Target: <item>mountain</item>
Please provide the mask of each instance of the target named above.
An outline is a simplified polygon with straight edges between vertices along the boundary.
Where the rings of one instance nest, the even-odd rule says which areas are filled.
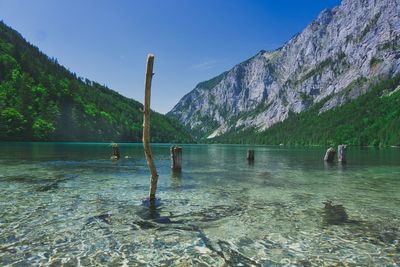
[[[229,136],[233,134],[250,133],[266,134],[272,126],[287,119],[290,114],[296,114],[314,107],[317,116],[351,101],[368,92],[378,80],[390,79],[400,72],[400,0],[343,0],[340,6],[322,11],[319,16],[300,33],[295,36],[280,48],[274,51],[261,51],[253,57],[212,79],[198,84],[193,90],[183,97],[167,115],[175,118],[188,127],[199,137],[206,138]]]
[[[135,100],[129,99],[95,82],[78,77],[52,59],[41,53],[39,49],[30,44],[17,32],[0,21],[0,140],[75,141],[141,141],[143,115],[142,111],[143,105]],[[192,138],[188,132],[178,121],[152,111],[151,137],[153,142],[191,142]]]
[[[337,107],[321,113],[320,110],[327,102],[329,98],[322,100],[309,109],[299,113],[290,113],[287,119],[282,122],[278,122],[263,132],[258,132],[251,128],[236,132],[230,132],[214,138],[208,141],[214,143],[243,143],[299,145],[316,145],[335,146],[338,144],[360,145],[387,146],[400,146],[400,75],[396,75],[395,77],[378,81],[368,85],[368,92],[354,100]],[[353,84],[358,87],[358,82]]]

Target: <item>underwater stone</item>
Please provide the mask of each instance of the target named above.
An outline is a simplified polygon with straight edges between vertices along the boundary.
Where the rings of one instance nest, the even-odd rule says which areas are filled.
[[[348,216],[346,212],[344,207],[341,205],[333,205],[331,199],[327,201],[322,204],[325,204],[324,211],[323,216],[324,214],[324,219],[325,223],[332,225],[335,225],[347,222],[348,218]]]
[[[231,244],[227,242],[219,239],[217,243],[221,250],[218,254],[223,258],[228,265],[229,266],[262,266],[259,263],[243,254],[233,248]]]
[[[52,190],[58,189],[58,183],[57,181],[55,182],[51,182],[53,183],[46,184],[38,188],[39,193],[40,192],[44,192]]]
[[[88,218],[86,223],[87,225],[95,222],[99,222],[104,223],[110,225],[111,223],[110,218],[111,220],[111,214],[107,213],[98,215]]]
[[[400,238],[399,234],[398,233],[395,229],[390,229],[392,230],[386,230],[379,233],[378,239],[382,242],[389,244],[395,244]]]

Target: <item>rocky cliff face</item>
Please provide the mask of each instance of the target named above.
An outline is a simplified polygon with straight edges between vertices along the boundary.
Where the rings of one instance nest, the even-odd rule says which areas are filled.
[[[227,132],[252,127],[263,130],[280,121],[285,120],[290,112],[300,112],[325,98],[330,98],[319,112],[323,112],[357,97],[365,92],[365,82],[382,76],[391,76],[400,72],[400,0],[343,0],[340,6],[324,11],[302,32],[294,37],[279,49],[270,52],[262,51],[248,60],[237,65],[230,70],[208,81],[199,83],[196,88],[182,98],[179,102],[168,114],[189,127],[200,136],[211,138]]]

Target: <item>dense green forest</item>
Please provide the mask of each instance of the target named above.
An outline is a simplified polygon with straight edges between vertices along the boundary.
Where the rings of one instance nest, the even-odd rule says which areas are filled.
[[[28,42],[17,32],[0,21],[0,140],[72,141],[140,141],[142,132],[142,103],[126,98],[102,85],[79,77],[62,66],[54,59],[49,58]],[[191,135],[176,121],[153,111],[151,117],[152,122],[151,129],[152,142],[192,142]]]
[[[210,140],[213,143],[245,143],[299,145],[335,145],[341,143],[352,145],[372,145],[377,146],[400,145],[400,75],[389,79],[383,79],[370,83],[370,87],[367,93],[352,101],[343,105],[322,113],[318,113],[322,107],[330,97],[328,97],[304,112],[298,113],[291,113],[285,121],[276,124],[265,131],[257,133],[256,129],[249,129],[226,134]]]

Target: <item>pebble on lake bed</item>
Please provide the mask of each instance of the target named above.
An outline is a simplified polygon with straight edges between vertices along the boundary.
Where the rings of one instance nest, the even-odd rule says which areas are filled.
[[[200,252],[198,253],[205,254],[213,252],[209,249],[210,248],[205,247],[196,246],[195,248]]]

